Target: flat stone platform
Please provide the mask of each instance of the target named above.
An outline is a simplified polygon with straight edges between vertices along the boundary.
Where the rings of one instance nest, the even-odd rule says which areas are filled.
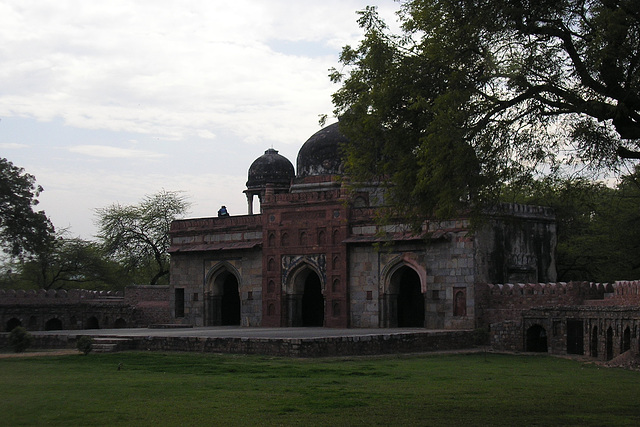
[[[113,338],[117,345],[117,350],[160,351],[186,351],[224,353],[257,354],[294,357],[318,357],[385,354],[468,349],[473,347],[473,330],[428,330],[419,328],[367,329],[293,328],[253,328],[230,326],[228,327],[152,328],[40,331],[32,332],[36,339],[36,345],[45,348],[62,348],[74,346],[77,337],[85,335],[103,339]]]

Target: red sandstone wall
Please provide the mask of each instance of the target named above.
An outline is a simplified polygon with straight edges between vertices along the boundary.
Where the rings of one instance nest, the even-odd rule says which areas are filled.
[[[589,301],[585,304],[596,306],[640,306],[640,280],[634,281],[617,281],[611,285],[607,285],[608,289],[608,293],[605,294],[603,299]]]
[[[25,305],[60,304],[58,305],[84,303],[88,304],[107,303],[121,303],[123,300],[123,292],[119,291],[96,291],[76,289],[68,290],[8,290],[0,289],[0,306],[17,305]]]
[[[588,300],[602,300],[609,290],[614,289],[610,285],[585,282],[561,282],[557,283],[515,284],[476,284],[476,304],[479,309],[478,321],[479,325],[486,325],[507,320],[517,320],[521,318],[521,311],[536,307],[552,306],[569,306],[582,305]]]
[[[135,307],[136,311],[136,321],[139,325],[144,326],[155,324],[171,323],[172,319],[170,305],[170,290],[169,286],[134,286],[125,288],[124,304]]]
[[[0,331],[8,319],[15,318],[28,319],[35,316],[43,322],[52,317],[65,319],[62,326],[66,329],[75,329],[78,325],[70,323],[69,318],[74,317],[80,320],[93,316],[98,316],[101,320],[106,312],[111,320],[120,317],[126,319],[128,326],[146,326],[159,323],[169,323],[171,320],[169,302],[169,286],[135,286],[126,288],[125,292],[115,291],[95,291],[75,289],[69,290],[0,290],[0,319],[3,323],[0,327]],[[103,327],[112,327],[109,323]]]
[[[487,325],[508,320],[517,320],[521,318],[522,311],[538,307],[579,306],[640,306],[640,280],[635,281],[618,281],[612,284],[604,284],[584,282],[525,284],[476,284],[476,304],[480,311],[478,318],[479,325]]]

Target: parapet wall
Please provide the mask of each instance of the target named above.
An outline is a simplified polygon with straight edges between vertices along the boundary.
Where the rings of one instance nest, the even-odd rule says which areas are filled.
[[[480,311],[478,321],[480,325],[487,325],[508,320],[519,320],[523,311],[534,308],[543,307],[574,306],[635,306],[640,305],[640,280],[636,281],[617,281],[613,283],[571,282],[520,284],[477,284],[475,291],[476,300]]]
[[[153,324],[170,323],[172,319],[169,302],[170,291],[168,286],[131,286],[122,291],[98,291],[74,289],[70,290],[0,290],[0,331],[9,330],[16,326],[23,326],[31,330],[72,329],[126,327],[143,327]]]
[[[493,215],[505,215],[513,217],[522,217],[542,219],[555,220],[555,212],[552,208],[543,206],[529,205],[514,203],[502,203],[488,210],[488,214]]]
[[[588,301],[589,305],[600,306],[640,306],[640,280],[636,280],[634,281],[617,281],[612,285],[607,285],[609,290],[604,296],[604,300]]]
[[[127,340],[125,345],[128,350],[149,351],[166,351],[199,352],[238,354],[255,354],[290,357],[330,357],[356,355],[356,356],[470,349],[475,345],[473,331],[462,330],[460,331],[434,331],[398,333],[383,333],[364,336],[345,336],[314,338],[251,338],[231,337],[129,336],[124,335],[119,338]],[[75,336],[67,334],[55,335],[45,335],[35,334],[34,348],[73,348],[79,335]],[[8,334],[0,334],[0,349],[8,346]]]
[[[124,299],[124,293],[121,291],[97,291],[76,289],[68,290],[47,290],[43,289],[37,290],[8,290],[0,289],[0,306],[13,305],[18,304],[22,305],[61,304],[70,304],[87,303],[91,304],[108,303],[122,303]]]

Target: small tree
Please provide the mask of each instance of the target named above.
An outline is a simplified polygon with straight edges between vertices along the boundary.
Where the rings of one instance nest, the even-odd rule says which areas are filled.
[[[139,205],[125,206],[115,204],[97,210],[99,232],[98,236],[102,241],[105,252],[127,267],[130,272],[139,271],[150,271],[149,284],[156,285],[161,278],[169,274],[169,263],[168,250],[170,243],[168,234],[171,222],[186,213],[190,205],[180,193],[164,190],[154,195],[146,196]]]
[[[18,326],[11,331],[9,335],[9,343],[16,353],[20,353],[23,352],[32,345],[33,341],[33,337],[24,327]]]
[[[82,352],[85,356],[86,355],[92,351],[93,347],[93,343],[94,341],[92,337],[88,336],[82,336],[78,338],[76,345],[78,350]]]
[[[21,263],[18,270],[22,282],[33,285],[43,289],[56,289],[80,287],[94,289],[113,289],[124,286],[126,281],[122,279],[121,266],[106,256],[98,243],[77,238],[66,237],[64,232],[59,234],[55,241],[48,250],[39,254],[32,259]]]

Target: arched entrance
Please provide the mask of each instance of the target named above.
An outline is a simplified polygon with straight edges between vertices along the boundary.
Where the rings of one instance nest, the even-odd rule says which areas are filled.
[[[287,287],[288,291],[285,302],[287,317],[287,326],[298,327],[322,327],[324,323],[325,303],[324,299],[322,282],[317,272],[309,266],[305,265],[292,275],[291,283]]]
[[[526,351],[533,352],[548,352],[547,334],[545,328],[538,324],[532,326],[527,330],[526,337]]]
[[[85,329],[99,329],[99,323],[98,319],[95,316],[91,316],[93,317],[90,317],[86,320]]]
[[[395,322],[397,327],[424,327],[425,317],[425,301],[422,291],[420,279],[416,271],[406,265],[396,270],[391,277],[389,289],[391,296],[396,296],[396,317]]]
[[[29,319],[29,329],[32,330],[37,330],[38,328],[38,324],[37,317],[35,316],[31,316]]]
[[[6,332],[10,332],[17,327],[22,326],[22,324],[20,320],[16,318],[10,318],[6,325]]]
[[[606,336],[606,360],[611,360],[613,357],[613,329],[611,326],[607,329]]]
[[[582,320],[576,319],[567,319],[567,354],[573,354],[584,355],[584,325]]]
[[[57,330],[61,330],[63,329],[62,322],[60,319],[56,318],[50,318],[45,324],[45,330],[48,331]]]
[[[319,327],[323,326],[324,320],[324,299],[322,294],[321,283],[319,278],[315,272],[310,272],[307,277],[304,283],[304,292],[302,298],[302,326],[315,327]]]
[[[221,325],[240,325],[241,318],[240,309],[240,299],[238,286],[238,282],[235,276],[229,273],[225,278],[223,284],[223,290],[221,300]]]
[[[624,329],[623,334],[623,338],[621,344],[621,353],[628,351],[631,347],[631,334],[630,327],[628,326]]]
[[[239,289],[239,283],[236,275],[231,272],[227,269],[223,268],[213,275],[208,287],[209,289],[205,296],[205,310],[206,314],[205,319],[206,325],[211,326],[221,326],[240,325],[241,321],[241,305]]]
[[[597,326],[594,326],[592,331],[591,338],[591,356],[594,357],[598,357],[598,330]]]

